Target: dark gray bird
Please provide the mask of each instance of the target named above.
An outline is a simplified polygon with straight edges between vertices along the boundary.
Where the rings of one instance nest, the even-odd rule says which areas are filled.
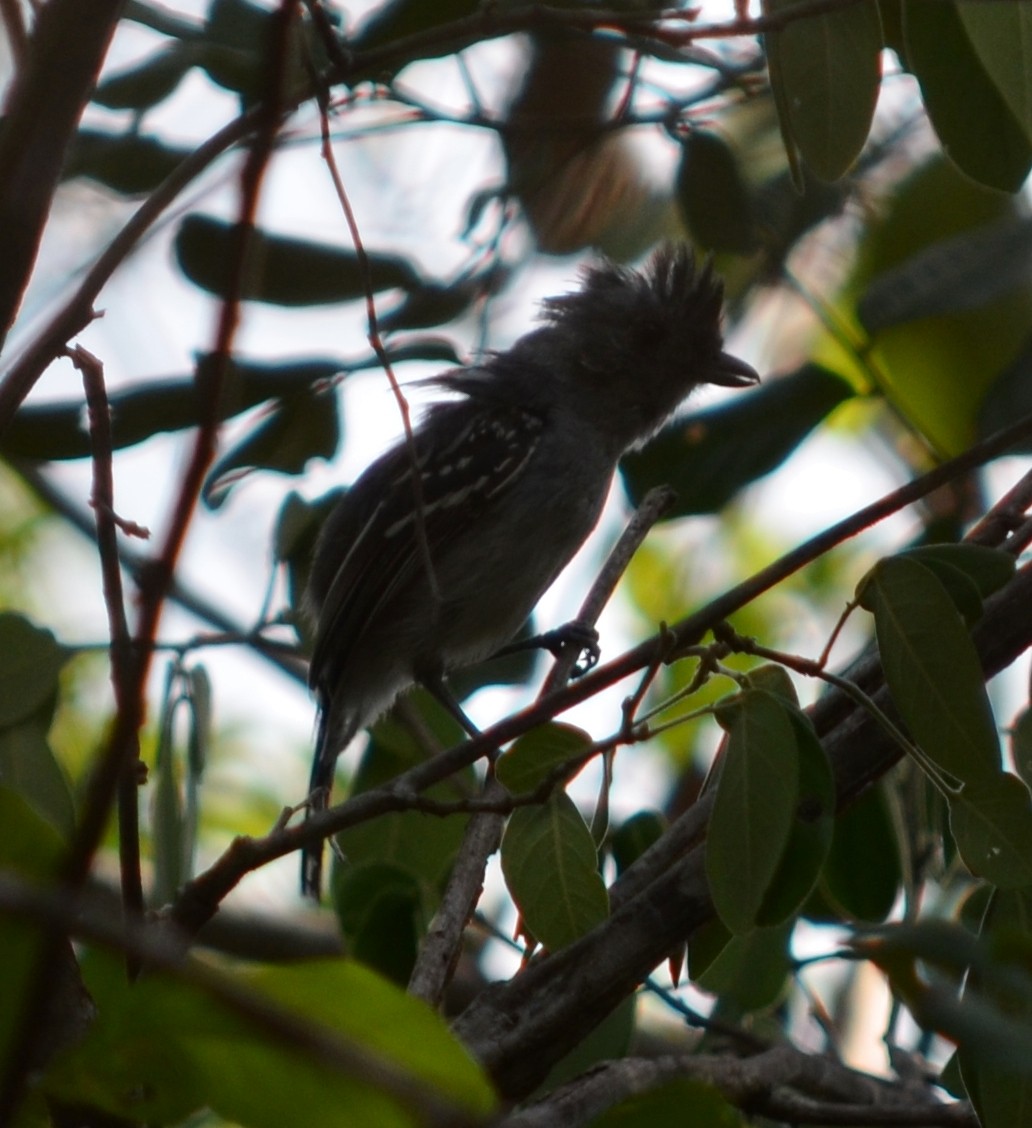
[[[310,811],[326,807],[337,757],[361,728],[375,720],[402,690],[418,682],[435,688],[448,670],[483,660],[514,637],[543,593],[583,543],[598,520],[620,456],[652,435],[695,387],[707,383],[741,387],[759,380],[751,367],[723,351],[720,324],[723,284],[682,245],[659,249],[641,273],[606,263],[586,269],[580,291],[545,300],[542,326],[519,339],[510,350],[428,381],[454,396],[431,407],[409,442],[401,441],[367,468],[327,518],[315,550],[306,600],[317,625],[309,678],[322,712],[311,777]],[[303,855],[302,888],[318,897],[322,850],[312,849]]]

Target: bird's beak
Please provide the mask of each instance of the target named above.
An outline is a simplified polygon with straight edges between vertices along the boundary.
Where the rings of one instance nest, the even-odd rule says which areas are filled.
[[[755,385],[760,382],[760,377],[753,368],[741,360],[725,352],[721,352],[713,371],[709,377],[708,382],[717,385],[732,387],[743,387]]]

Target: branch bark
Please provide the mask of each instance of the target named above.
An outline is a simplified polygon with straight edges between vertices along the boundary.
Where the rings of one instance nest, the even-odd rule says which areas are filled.
[[[635,989],[666,955],[713,915],[704,868],[704,843],[681,854],[647,854],[625,875],[637,891],[627,897],[619,881],[613,889],[615,909],[607,921],[564,950],[536,960],[514,979],[486,990],[457,1019],[453,1029],[488,1070],[504,1095],[517,1100],[532,1091],[553,1065]],[[892,767],[902,755],[870,716],[842,694],[832,693],[810,712],[835,774],[839,807],[847,805]],[[1032,566],[1027,566],[987,604],[986,613],[972,634],[987,679],[1009,665],[1032,644]],[[879,689],[880,667],[873,661],[864,677],[877,704],[887,706],[887,691]],[[701,837],[707,808],[698,804],[690,813],[695,839]]]

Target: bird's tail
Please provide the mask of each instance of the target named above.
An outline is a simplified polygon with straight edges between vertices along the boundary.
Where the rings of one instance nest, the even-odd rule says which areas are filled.
[[[313,814],[326,809],[329,804],[337,756],[337,746],[330,740],[329,709],[322,708],[320,714],[305,815],[306,820]],[[303,894],[316,900],[320,900],[324,850],[321,842],[301,848],[301,888]]]

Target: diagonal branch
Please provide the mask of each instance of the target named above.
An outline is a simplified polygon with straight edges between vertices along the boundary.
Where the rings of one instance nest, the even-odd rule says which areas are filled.
[[[41,8],[28,43],[24,64],[20,67],[6,105],[0,142],[0,347],[13,321],[30,277],[68,146],[93,88],[125,0],[96,0],[87,6],[76,0],[50,0]]]

